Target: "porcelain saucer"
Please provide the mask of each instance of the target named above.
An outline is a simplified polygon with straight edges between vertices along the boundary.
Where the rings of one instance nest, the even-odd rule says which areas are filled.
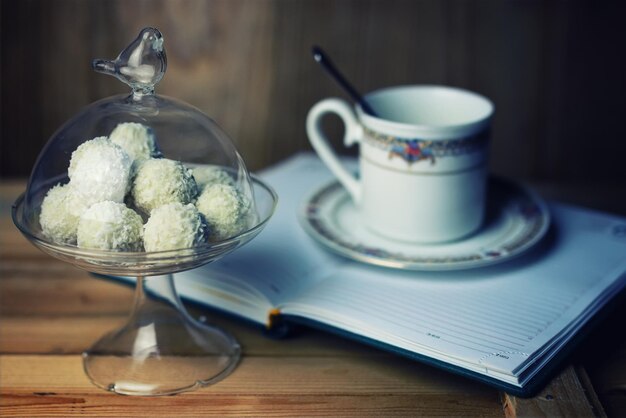
[[[506,261],[527,251],[540,241],[547,231],[550,223],[550,216],[547,206],[541,198],[518,184],[498,178],[489,178],[486,218],[481,229],[467,238],[457,241],[439,244],[419,244],[396,241],[376,234],[360,223],[358,212],[346,190],[336,180],[323,186],[306,199],[299,216],[302,225],[309,235],[333,252],[358,261],[386,267],[408,270],[456,270],[480,267]]]

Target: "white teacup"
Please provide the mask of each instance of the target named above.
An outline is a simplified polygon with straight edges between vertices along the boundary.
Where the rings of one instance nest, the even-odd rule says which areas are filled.
[[[466,90],[442,86],[400,86],[374,91],[364,97],[379,116],[367,115],[360,106],[356,106],[354,112],[348,103],[340,99],[330,98],[317,103],[310,111],[307,118],[307,134],[312,145],[320,157],[351,195],[363,224],[380,235],[397,240],[419,243],[434,243],[458,240],[476,231],[482,224],[485,211],[489,127],[494,108],[492,103],[484,97]],[[345,123],[344,145],[349,146],[358,142],[360,146],[359,160],[360,180],[345,169],[331,147],[321,128],[321,119],[328,113],[336,113]]]

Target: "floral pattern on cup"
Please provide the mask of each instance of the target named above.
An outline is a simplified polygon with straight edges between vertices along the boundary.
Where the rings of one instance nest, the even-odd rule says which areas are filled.
[[[438,158],[443,157],[463,155],[481,150],[487,146],[489,132],[485,130],[475,135],[459,139],[441,140],[425,140],[414,138],[402,138],[389,135],[385,135],[364,127],[364,141],[377,148],[388,152],[389,159],[399,157],[411,164],[421,161],[430,161],[431,165],[435,164]]]

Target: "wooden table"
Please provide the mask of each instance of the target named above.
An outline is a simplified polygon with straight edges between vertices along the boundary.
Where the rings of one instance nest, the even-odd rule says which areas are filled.
[[[0,186],[0,415],[5,416],[176,416],[456,416],[587,416],[622,415],[626,413],[626,335],[622,319],[626,317],[626,309],[618,306],[571,356],[570,361],[541,393],[530,399],[515,398],[484,385],[321,332],[306,329],[286,339],[274,340],[266,337],[255,327],[191,307],[192,315],[211,315],[212,321],[232,332],[243,345],[243,359],[233,374],[217,384],[197,391],[173,396],[150,398],[120,396],[98,389],[89,382],[82,369],[81,353],[104,333],[122,324],[130,308],[132,289],[123,285],[99,279],[42,253],[20,235],[10,219],[11,203],[25,187],[24,181],[3,181]],[[615,199],[625,191],[609,187],[570,187],[543,185],[537,189],[544,195],[626,214],[626,202]]]

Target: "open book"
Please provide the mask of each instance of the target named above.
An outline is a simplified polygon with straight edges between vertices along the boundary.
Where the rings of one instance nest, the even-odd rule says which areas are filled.
[[[399,271],[366,265],[334,255],[317,244],[300,226],[297,213],[306,197],[314,190],[333,178],[314,154],[301,154],[261,173],[262,177],[275,188],[280,198],[279,209],[267,227],[255,240],[213,264],[175,275],[177,289],[184,298],[219,308],[268,327],[291,321],[302,322],[323,328],[473,377],[518,395],[527,395],[544,382],[542,378],[555,362],[555,358],[593,316],[626,285],[626,235],[626,219],[557,203],[549,203],[553,226],[548,236],[538,247],[515,259],[498,265],[462,271],[434,272]]]

